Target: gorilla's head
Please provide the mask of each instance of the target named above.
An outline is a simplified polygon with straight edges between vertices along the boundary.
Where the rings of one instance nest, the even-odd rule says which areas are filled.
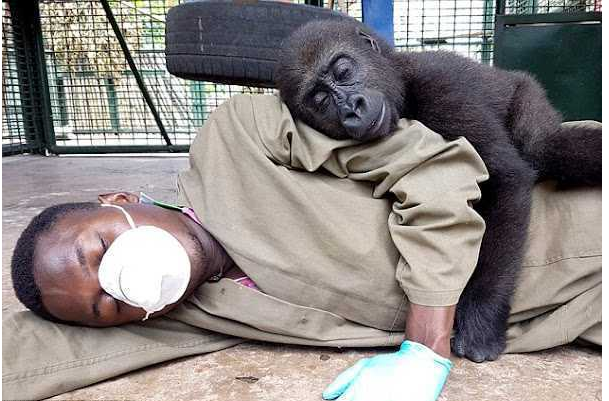
[[[392,60],[393,48],[361,23],[355,20],[340,20],[332,19],[307,23],[295,31],[283,44],[283,48],[275,75],[276,83],[282,98],[294,116],[328,136],[338,139],[352,138],[361,141],[367,141],[389,135],[395,129],[403,100],[402,79]]]

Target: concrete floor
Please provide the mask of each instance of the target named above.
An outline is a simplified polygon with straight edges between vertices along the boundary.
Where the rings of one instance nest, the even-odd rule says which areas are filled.
[[[186,399],[211,401],[216,400],[321,400],[321,391],[338,373],[358,359],[373,354],[379,350],[337,350],[256,343],[248,343],[210,354],[173,361],[144,369],[51,399],[107,400],[150,399],[167,400]],[[186,157],[56,157],[14,156],[3,158],[3,227],[3,280],[2,309],[4,314],[24,309],[13,295],[10,280],[10,257],[18,235],[33,216],[44,208],[57,203],[75,201],[94,201],[97,194],[118,190],[143,191],[158,199],[175,200],[174,186],[177,172],[187,167]],[[565,401],[569,400],[588,401],[601,400],[601,355],[594,350],[573,346],[569,346],[531,354],[502,356],[497,362],[478,364],[458,359],[440,399],[454,401],[490,400]]]

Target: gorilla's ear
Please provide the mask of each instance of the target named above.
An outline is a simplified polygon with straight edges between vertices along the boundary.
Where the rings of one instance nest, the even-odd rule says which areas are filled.
[[[362,37],[369,42],[372,48],[372,49],[380,54],[381,52],[380,46],[379,46],[377,42],[371,35],[364,31],[359,28],[357,28],[357,34]]]

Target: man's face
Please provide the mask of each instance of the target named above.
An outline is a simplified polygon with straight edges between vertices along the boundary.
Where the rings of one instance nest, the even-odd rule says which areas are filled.
[[[110,207],[100,207],[92,210],[78,210],[67,214],[59,219],[48,232],[44,233],[39,239],[34,256],[34,277],[40,289],[44,306],[54,317],[79,324],[98,327],[113,326],[144,319],[145,311],[141,308],[131,306],[112,297],[101,288],[98,278],[98,272],[101,260],[105,252],[118,236],[130,228],[125,216],[120,210]],[[138,204],[136,195],[121,193],[125,196],[116,197],[112,194],[100,196],[102,202],[120,204],[133,218],[136,226],[151,225],[164,229],[173,235],[185,248],[189,257],[191,266],[191,278],[185,294],[180,300],[151,315],[152,317],[162,315],[170,310],[192,292],[201,282],[206,270],[203,261],[203,246],[210,238],[208,233],[184,214],[155,206]]]

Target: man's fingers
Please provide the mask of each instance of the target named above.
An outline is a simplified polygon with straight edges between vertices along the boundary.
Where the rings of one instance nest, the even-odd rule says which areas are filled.
[[[342,395],[335,401],[374,401],[374,399],[369,399],[366,395],[361,393],[361,386],[355,385],[350,385]]]
[[[362,368],[366,365],[369,359],[365,358],[360,360],[354,365],[347,369],[337,376],[337,378],[323,391],[322,396],[325,400],[333,400],[341,396],[360,372]],[[343,398],[340,400],[343,401]]]

